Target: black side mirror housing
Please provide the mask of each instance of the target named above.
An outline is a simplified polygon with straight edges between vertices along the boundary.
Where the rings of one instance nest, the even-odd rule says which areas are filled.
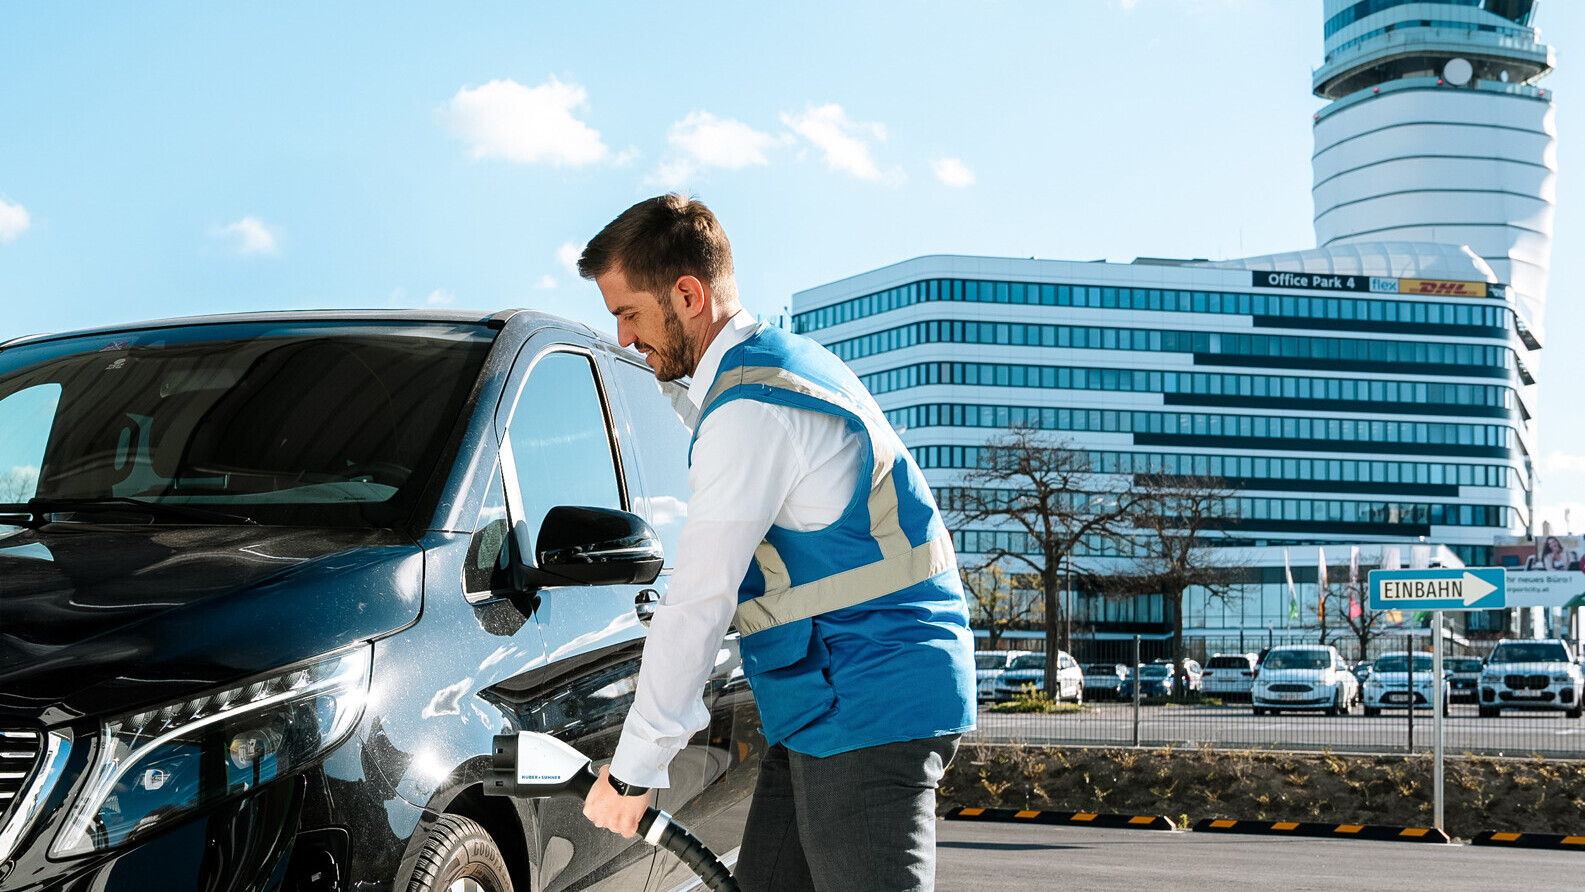
[[[631,513],[614,509],[577,506],[558,506],[547,513],[537,537],[537,566],[531,566],[520,559],[514,560],[513,581],[523,591],[553,586],[644,584],[656,579],[664,563],[664,552],[658,536],[644,519]]]

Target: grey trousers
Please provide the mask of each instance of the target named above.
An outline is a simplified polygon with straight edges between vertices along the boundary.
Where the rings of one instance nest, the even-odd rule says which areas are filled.
[[[777,744],[765,755],[749,813],[735,876],[744,892],[933,892],[935,875],[935,808],[937,787],[957,748],[958,735],[886,744],[821,758],[792,752]]]

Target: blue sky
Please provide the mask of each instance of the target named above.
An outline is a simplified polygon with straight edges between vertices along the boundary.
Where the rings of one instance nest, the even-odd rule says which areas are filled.
[[[672,187],[691,190],[718,211],[733,241],[741,293],[752,311],[779,313],[793,292],[920,254],[939,252],[1126,262],[1137,256],[1228,258],[1311,247],[1311,70],[1322,60],[1321,0],[1072,0],[1057,2],[558,3],[0,3],[0,337],[179,315],[311,307],[540,307],[609,329],[596,292],[569,268],[583,242],[629,203]],[[1585,321],[1575,293],[1585,279],[1579,248],[1585,208],[1573,161],[1585,153],[1574,48],[1585,47],[1585,3],[1543,2],[1537,22],[1560,62],[1543,84],[1558,96],[1559,198],[1540,402],[1542,516],[1585,528],[1585,420],[1576,409],[1585,358],[1566,341]]]

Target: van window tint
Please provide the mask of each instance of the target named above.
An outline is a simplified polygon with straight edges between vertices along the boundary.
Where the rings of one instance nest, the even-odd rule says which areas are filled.
[[[508,434],[515,461],[528,539],[532,543],[546,514],[554,507],[568,505],[624,509],[614,457],[613,441],[590,357],[573,352],[554,352],[541,356],[535,363],[512,414]]]
[[[243,515],[269,525],[391,527],[406,521],[436,466],[447,437],[455,430],[495,333],[482,324],[335,321],[297,322],[262,321],[184,326],[65,337],[22,343],[0,351],[0,398],[8,414],[24,415],[21,448],[7,434],[0,451],[31,450],[37,466],[36,496],[47,499],[98,500],[128,498]]]
[[[630,468],[636,466],[642,482],[643,497],[639,498],[635,487],[634,511],[649,521],[662,541],[668,568],[675,562],[679,534],[685,522],[691,491],[688,480],[688,451],[691,433],[673,407],[673,397],[686,401],[686,392],[676,383],[660,384],[648,368],[618,361],[614,363],[620,388],[629,407],[635,442],[640,448],[626,450],[624,455]]]
[[[498,468],[492,476],[470,545],[464,570],[465,591],[478,592],[507,588],[509,584],[508,569],[509,553],[505,545],[509,527],[500,473]]]
[[[59,384],[41,384],[18,391],[0,400],[0,502],[23,502],[35,495],[47,442],[61,393]]]

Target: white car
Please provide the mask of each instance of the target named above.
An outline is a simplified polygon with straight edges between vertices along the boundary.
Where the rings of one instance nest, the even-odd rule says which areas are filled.
[[[1030,653],[1022,650],[994,650],[992,651],[976,651],[974,655],[976,667],[977,691],[977,699],[982,701],[995,699],[996,684],[1001,675],[1008,667],[1014,658]]]
[[[1031,686],[1037,692],[1043,692],[1046,663],[1046,656],[1042,653],[1030,653],[1015,658],[996,684],[995,700],[1002,701],[1014,699]],[[1059,651],[1057,678],[1059,689],[1054,699],[1058,701],[1069,700],[1076,703],[1083,703],[1083,675],[1081,667],[1067,651]]]
[[[1566,641],[1561,639],[1500,640],[1486,662],[1479,681],[1479,716],[1498,717],[1503,709],[1562,710],[1568,718],[1579,719],[1585,711],[1585,678]]]
[[[1228,701],[1250,699],[1258,657],[1254,653],[1230,654],[1217,653],[1208,659],[1201,676],[1201,690],[1203,694],[1218,696]]]
[[[1433,673],[1433,656],[1429,653],[1415,653],[1413,665],[1413,688],[1411,692],[1408,654],[1395,653],[1383,656],[1375,661],[1363,689],[1363,711],[1366,716],[1378,716],[1383,709],[1408,708],[1431,709],[1435,684]],[[1451,694],[1450,686],[1445,676],[1441,682],[1444,710]]]
[[[1268,712],[1274,715],[1284,711],[1324,711],[1332,715],[1347,714],[1359,697],[1358,680],[1349,670],[1336,649],[1329,645],[1291,645],[1272,648],[1261,663],[1251,691],[1253,715],[1262,715]]]

